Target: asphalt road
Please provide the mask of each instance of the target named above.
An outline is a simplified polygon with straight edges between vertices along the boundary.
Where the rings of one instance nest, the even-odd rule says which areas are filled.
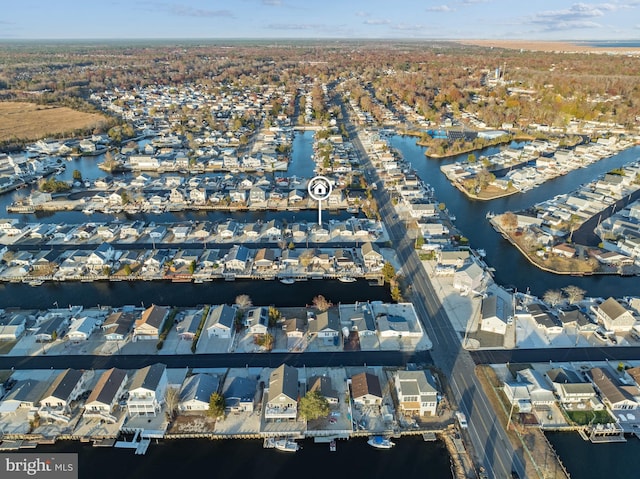
[[[382,219],[387,227],[390,238],[401,265],[401,271],[408,284],[412,285],[410,298],[425,329],[433,344],[431,353],[434,363],[448,378],[454,401],[460,410],[466,414],[469,426],[466,432],[472,444],[477,458],[493,478],[509,478],[512,470],[516,470],[521,477],[525,477],[522,451],[514,452],[503,428],[499,422],[475,374],[475,364],[470,354],[462,348],[461,338],[453,327],[415,250],[414,241],[408,237],[407,230],[403,223],[399,221],[388,192],[381,185],[380,179],[369,159],[359,139],[354,125],[350,123],[347,111],[342,104],[342,110],[346,126],[354,146],[358,152],[365,175],[370,184],[375,183],[379,186],[374,192]]]

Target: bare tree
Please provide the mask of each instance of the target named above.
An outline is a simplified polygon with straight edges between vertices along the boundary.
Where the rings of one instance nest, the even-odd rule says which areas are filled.
[[[505,212],[499,219],[501,224],[504,229],[508,231],[512,231],[516,229],[518,225],[518,221],[517,217],[514,213],[510,212]]]
[[[552,289],[546,291],[543,296],[544,302],[548,304],[553,307],[554,307],[561,303],[564,299],[561,290]]]
[[[319,311],[325,311],[329,309],[332,305],[331,301],[327,300],[323,295],[318,295],[313,298],[312,303]]]
[[[239,309],[243,311],[251,307],[252,305],[252,301],[248,294],[243,294],[239,295],[235,298],[235,304],[238,308]]]
[[[166,389],[165,396],[166,413],[169,420],[173,420],[178,406],[179,400],[179,392],[178,388],[172,388],[170,387]]]
[[[572,304],[582,301],[584,298],[585,290],[582,289],[574,285],[570,285],[561,289],[565,294],[569,303]]]

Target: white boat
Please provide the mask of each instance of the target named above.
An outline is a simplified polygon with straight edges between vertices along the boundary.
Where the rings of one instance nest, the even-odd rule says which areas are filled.
[[[356,278],[349,276],[341,276],[337,278],[340,282],[347,283],[357,282]]]
[[[367,442],[371,446],[375,448],[382,449],[389,449],[396,445],[389,439],[383,436],[371,436]]]
[[[287,452],[294,452],[299,451],[300,447],[297,442],[284,438],[282,439],[278,439],[274,441],[274,448],[280,451]]]
[[[295,279],[291,278],[283,278],[279,280],[283,284],[290,285],[295,283]]]

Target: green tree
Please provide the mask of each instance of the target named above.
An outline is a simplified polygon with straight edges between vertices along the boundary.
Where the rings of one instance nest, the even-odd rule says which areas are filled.
[[[477,159],[475,155],[476,154],[470,153],[468,156],[467,161],[470,163],[475,163]]]
[[[329,404],[326,398],[316,391],[311,391],[299,400],[299,410],[300,416],[306,420],[312,420],[327,416],[329,414],[330,410]]]
[[[209,406],[207,414],[211,417],[218,418],[224,416],[225,408],[225,403],[224,398],[220,393],[215,392],[211,394],[209,401]]]
[[[281,319],[282,315],[280,311],[275,307],[273,306],[269,306],[268,311],[269,322],[269,326],[271,327],[275,326],[277,322]]]
[[[73,179],[77,181],[82,181],[82,175],[80,171],[76,169],[74,169],[72,175]]]
[[[189,273],[193,275],[196,269],[196,262],[194,259],[189,265]]]
[[[401,291],[398,284],[394,282],[390,290],[391,297],[393,301],[398,302],[402,301],[402,296]]]
[[[395,277],[396,271],[395,273],[395,269],[393,266],[390,262],[385,262],[384,267],[383,265],[382,271],[383,277],[385,282],[388,283]]]
[[[415,243],[415,249],[420,250],[424,244],[425,243],[424,236],[423,237],[421,233],[420,235],[417,236]]]
[[[125,275],[130,276],[132,273],[132,269],[130,265],[129,264],[125,264],[123,268],[123,271]]]

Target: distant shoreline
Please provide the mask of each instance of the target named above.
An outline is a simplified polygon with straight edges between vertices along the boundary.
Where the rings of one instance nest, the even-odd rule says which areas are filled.
[[[574,53],[605,53],[624,54],[633,53],[640,54],[640,46],[636,47],[619,47],[613,46],[607,47],[590,45],[585,43],[576,43],[556,41],[526,40],[499,40],[471,39],[469,40],[456,40],[455,42],[460,44],[510,49],[519,49],[531,51]]]

